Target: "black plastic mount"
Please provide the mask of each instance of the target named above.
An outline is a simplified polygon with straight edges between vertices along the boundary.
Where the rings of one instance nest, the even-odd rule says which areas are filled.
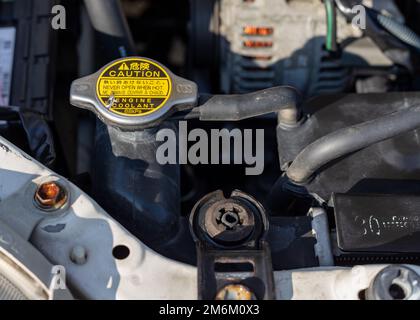
[[[264,208],[252,197],[240,191],[234,190],[229,198],[225,198],[221,190],[209,194],[203,198],[194,206],[190,218],[190,225],[197,249],[198,287],[198,299],[214,299],[228,285],[240,285],[249,289],[255,299],[274,299],[275,293],[270,249],[265,239],[268,223]]]

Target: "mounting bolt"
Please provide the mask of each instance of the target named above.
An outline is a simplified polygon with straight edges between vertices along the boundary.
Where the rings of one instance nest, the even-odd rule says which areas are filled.
[[[36,190],[34,198],[37,205],[41,210],[48,211],[54,211],[59,209],[63,207],[67,202],[68,197],[67,192],[61,185],[54,181],[49,181],[51,182],[46,182],[41,184]]]
[[[255,295],[250,289],[243,285],[239,284],[229,284],[222,288],[217,294],[215,298],[215,300],[256,300],[256,296]]]
[[[76,264],[81,265],[86,263],[87,259],[87,253],[85,248],[81,246],[76,246],[71,250],[70,257],[71,261]]]

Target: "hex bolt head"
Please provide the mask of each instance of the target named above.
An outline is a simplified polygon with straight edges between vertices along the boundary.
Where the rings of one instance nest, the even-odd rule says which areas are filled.
[[[85,248],[81,246],[76,246],[71,250],[70,257],[71,261],[76,264],[81,265],[85,264],[87,260],[87,252]]]
[[[61,185],[54,181],[49,181],[51,182],[46,182],[41,184],[36,190],[34,198],[37,205],[41,210],[47,211],[51,211],[58,210],[66,204],[68,196],[67,197],[67,192]]]

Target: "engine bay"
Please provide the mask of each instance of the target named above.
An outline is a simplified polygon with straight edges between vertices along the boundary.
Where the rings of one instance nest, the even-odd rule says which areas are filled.
[[[17,0],[0,2],[0,229],[0,275],[0,299],[126,299],[278,300],[420,300],[420,189],[420,47],[419,2],[399,0],[196,0],[185,1],[115,0]],[[51,269],[66,273],[66,290],[57,290],[57,275]]]

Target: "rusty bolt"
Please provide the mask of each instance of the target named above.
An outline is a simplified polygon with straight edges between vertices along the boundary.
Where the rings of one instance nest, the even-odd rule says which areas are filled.
[[[217,300],[256,300],[256,298],[254,294],[250,289],[243,285],[239,284],[229,284],[222,288],[217,294],[215,298]]]
[[[60,185],[56,182],[52,181],[50,182],[46,182],[40,185],[36,191],[35,196],[35,201],[39,208],[43,210],[50,211],[57,210],[64,206],[67,201],[67,193],[65,189]]]

